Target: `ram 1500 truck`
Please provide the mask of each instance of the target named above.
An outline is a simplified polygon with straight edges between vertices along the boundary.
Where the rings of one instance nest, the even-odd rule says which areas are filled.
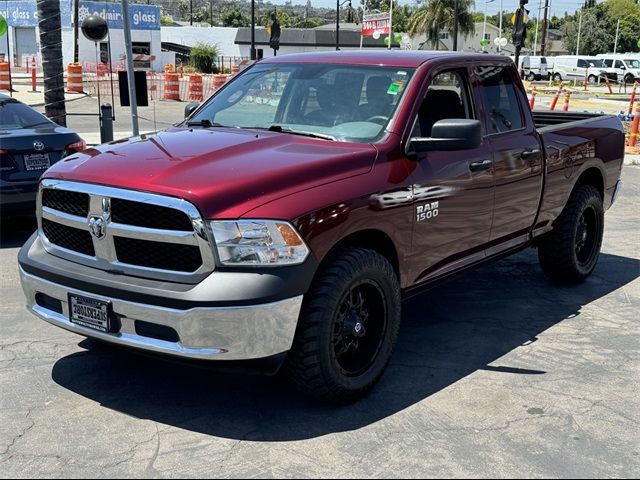
[[[43,320],[78,334],[137,349],[213,363],[283,371],[303,391],[331,402],[352,399],[368,391],[382,375],[397,342],[402,300],[455,273],[528,247],[536,246],[543,272],[554,282],[580,282],[593,271],[600,251],[605,211],[612,205],[619,190],[625,138],[621,124],[614,116],[531,112],[515,65],[507,57],[455,53],[387,51],[296,54],[262,60],[244,71],[200,106],[189,109],[185,122],[161,132],[113,142],[68,157],[51,167],[41,179],[37,206],[38,229],[19,252],[20,274],[29,309]]]

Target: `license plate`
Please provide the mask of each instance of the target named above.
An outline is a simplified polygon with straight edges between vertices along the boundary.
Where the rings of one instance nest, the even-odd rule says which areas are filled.
[[[74,294],[69,294],[69,311],[70,321],[75,324],[107,333],[110,329],[111,304],[112,303]]]
[[[24,155],[25,168],[27,171],[40,170],[44,170],[50,167],[49,153],[43,154],[34,154]]]

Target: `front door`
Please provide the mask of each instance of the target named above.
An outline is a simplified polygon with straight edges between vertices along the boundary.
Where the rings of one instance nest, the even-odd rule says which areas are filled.
[[[413,266],[413,282],[419,282],[484,258],[484,247],[489,238],[493,206],[492,154],[488,142],[484,141],[478,148],[468,150],[446,151],[434,151],[421,154],[415,159],[415,168],[409,180],[412,184],[414,201]],[[429,85],[414,126],[411,137],[430,137],[433,123],[444,119],[459,118],[478,119],[469,80],[468,69],[462,69],[444,71],[435,75]]]

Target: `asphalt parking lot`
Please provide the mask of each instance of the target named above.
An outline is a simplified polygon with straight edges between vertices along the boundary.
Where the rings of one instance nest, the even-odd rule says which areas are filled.
[[[225,375],[169,363],[115,349],[50,326],[26,312],[17,272],[16,251],[34,227],[32,219],[14,219],[1,224],[0,347],[0,476],[5,477],[294,477],[636,477],[640,472],[640,167],[626,166],[623,172],[624,190],[617,204],[607,213],[603,251],[594,274],[580,287],[554,287],[543,277],[533,249],[467,274],[404,304],[403,324],[397,351],[380,385],[363,401],[337,409],[305,401],[278,379]]]

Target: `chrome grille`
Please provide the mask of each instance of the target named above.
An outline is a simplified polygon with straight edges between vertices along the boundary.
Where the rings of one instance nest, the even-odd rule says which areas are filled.
[[[42,205],[50,208],[74,215],[87,217],[89,208],[89,196],[85,193],[52,189],[47,189],[42,191]]]
[[[83,264],[109,271],[149,278],[190,283],[196,283],[213,271],[215,266],[209,234],[197,209],[184,199],[84,183],[47,179],[42,181],[38,201],[38,222],[40,238],[49,253]]]

